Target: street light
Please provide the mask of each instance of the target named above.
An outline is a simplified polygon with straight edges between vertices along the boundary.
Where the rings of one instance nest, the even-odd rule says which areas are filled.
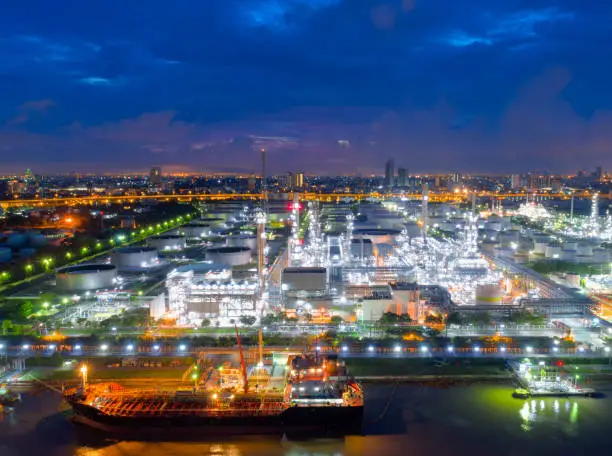
[[[527,346],[525,349],[525,350],[527,353],[531,353],[533,352],[533,348],[531,346]]]
[[[369,346],[368,347],[368,351],[370,352],[374,352],[375,348],[375,347],[371,345]]]
[[[106,351],[108,349],[108,345],[106,344],[104,344],[100,347],[102,351]]]
[[[179,351],[185,351],[186,349],[186,345],[182,344],[179,347]]]
[[[128,351],[132,351],[134,347],[133,346],[131,343],[130,345],[129,345],[126,347]]]

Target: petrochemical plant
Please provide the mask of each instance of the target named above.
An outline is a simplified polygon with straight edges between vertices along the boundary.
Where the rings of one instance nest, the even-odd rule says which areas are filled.
[[[427,315],[443,315],[455,311],[503,314],[525,309],[552,317],[560,314],[583,315],[592,310],[572,279],[554,281],[522,265],[535,260],[562,260],[588,264],[609,262],[609,252],[601,245],[610,233],[610,218],[571,216],[566,224],[558,224],[559,217],[531,201],[512,212],[496,206],[494,211],[480,211],[473,197],[471,206],[430,202],[426,185],[420,199],[394,198],[339,202],[301,201],[297,192],[292,201],[266,201],[262,204],[242,201],[210,203],[203,207],[202,216],[165,232],[155,234],[129,246],[118,247],[93,261],[57,268],[54,282],[46,282],[31,292],[52,291],[69,304],[57,315],[61,321],[73,323],[81,319],[101,321],[135,306],[148,307],[151,317],[186,327],[199,327],[204,323],[216,326],[231,326],[245,316],[257,320],[267,314],[284,314],[287,319],[324,324],[337,316],[348,324],[373,324],[387,313],[409,316],[412,321],[423,322]],[[520,220],[542,223],[541,231],[516,222]],[[576,234],[577,226],[587,229]]]

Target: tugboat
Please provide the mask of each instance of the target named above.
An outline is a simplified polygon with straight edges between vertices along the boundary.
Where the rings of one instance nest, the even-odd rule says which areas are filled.
[[[512,395],[514,398],[523,399],[528,399],[531,395],[531,394],[527,389],[523,388],[516,388]]]

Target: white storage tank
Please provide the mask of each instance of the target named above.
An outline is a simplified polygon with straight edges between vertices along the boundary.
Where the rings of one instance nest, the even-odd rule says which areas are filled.
[[[577,254],[580,256],[592,256],[593,254],[593,249],[591,244],[587,243],[579,243],[577,247]]]
[[[202,224],[190,223],[192,224],[187,224],[180,227],[179,232],[188,239],[200,239],[211,235],[211,229],[210,225],[206,224]]]
[[[115,249],[111,255],[111,263],[116,266],[119,270],[148,268],[157,266],[159,261],[157,249],[153,247],[125,247],[123,248]]]
[[[185,236],[179,235],[161,235],[157,236],[152,236],[147,239],[147,246],[156,248],[159,251],[172,251],[183,250],[186,246],[186,240]]]
[[[476,286],[476,305],[497,305],[501,304],[503,295],[504,294],[502,288],[497,284],[482,284]]]
[[[253,251],[257,251],[257,237],[254,235],[235,235],[229,236],[226,239],[227,246],[234,247],[247,247]]]
[[[356,239],[370,239],[373,244],[394,244],[396,239],[402,232],[398,230],[382,229],[359,229],[353,231],[353,237]]]
[[[283,270],[282,279],[282,290],[286,292],[296,292],[300,291],[313,292],[321,292],[327,289],[327,272],[326,268],[320,267],[290,267]]]
[[[595,263],[609,263],[610,261],[610,256],[608,251],[602,248],[595,248],[593,251],[592,261]]]
[[[575,262],[577,258],[577,254],[576,250],[562,249],[560,256],[560,260],[571,262]]]
[[[561,248],[560,244],[556,243],[551,243],[546,247],[545,252],[545,257],[551,259],[559,259],[561,255]]]
[[[351,255],[355,257],[362,258],[368,258],[373,256],[373,245],[371,239],[353,239],[351,242]]]
[[[251,250],[247,247],[213,247],[206,250],[206,259],[216,264],[231,266],[238,266],[250,263],[251,261]]]
[[[546,251],[546,249],[548,246],[548,242],[540,242],[536,241],[535,243],[534,241],[534,247],[533,252],[536,254],[541,255],[545,255]]]
[[[56,271],[56,287],[62,291],[82,291],[104,289],[114,289],[117,276],[117,269],[114,265],[104,264],[79,264],[79,265],[64,267]]]

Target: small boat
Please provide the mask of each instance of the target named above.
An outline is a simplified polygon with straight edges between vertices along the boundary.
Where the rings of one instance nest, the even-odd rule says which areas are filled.
[[[526,399],[530,397],[532,395],[531,394],[527,389],[523,388],[518,388],[513,392],[512,396],[516,398],[522,399]]]
[[[5,390],[4,392],[0,391],[0,404],[6,406],[10,406],[15,404],[21,401],[21,397],[20,393]]]

